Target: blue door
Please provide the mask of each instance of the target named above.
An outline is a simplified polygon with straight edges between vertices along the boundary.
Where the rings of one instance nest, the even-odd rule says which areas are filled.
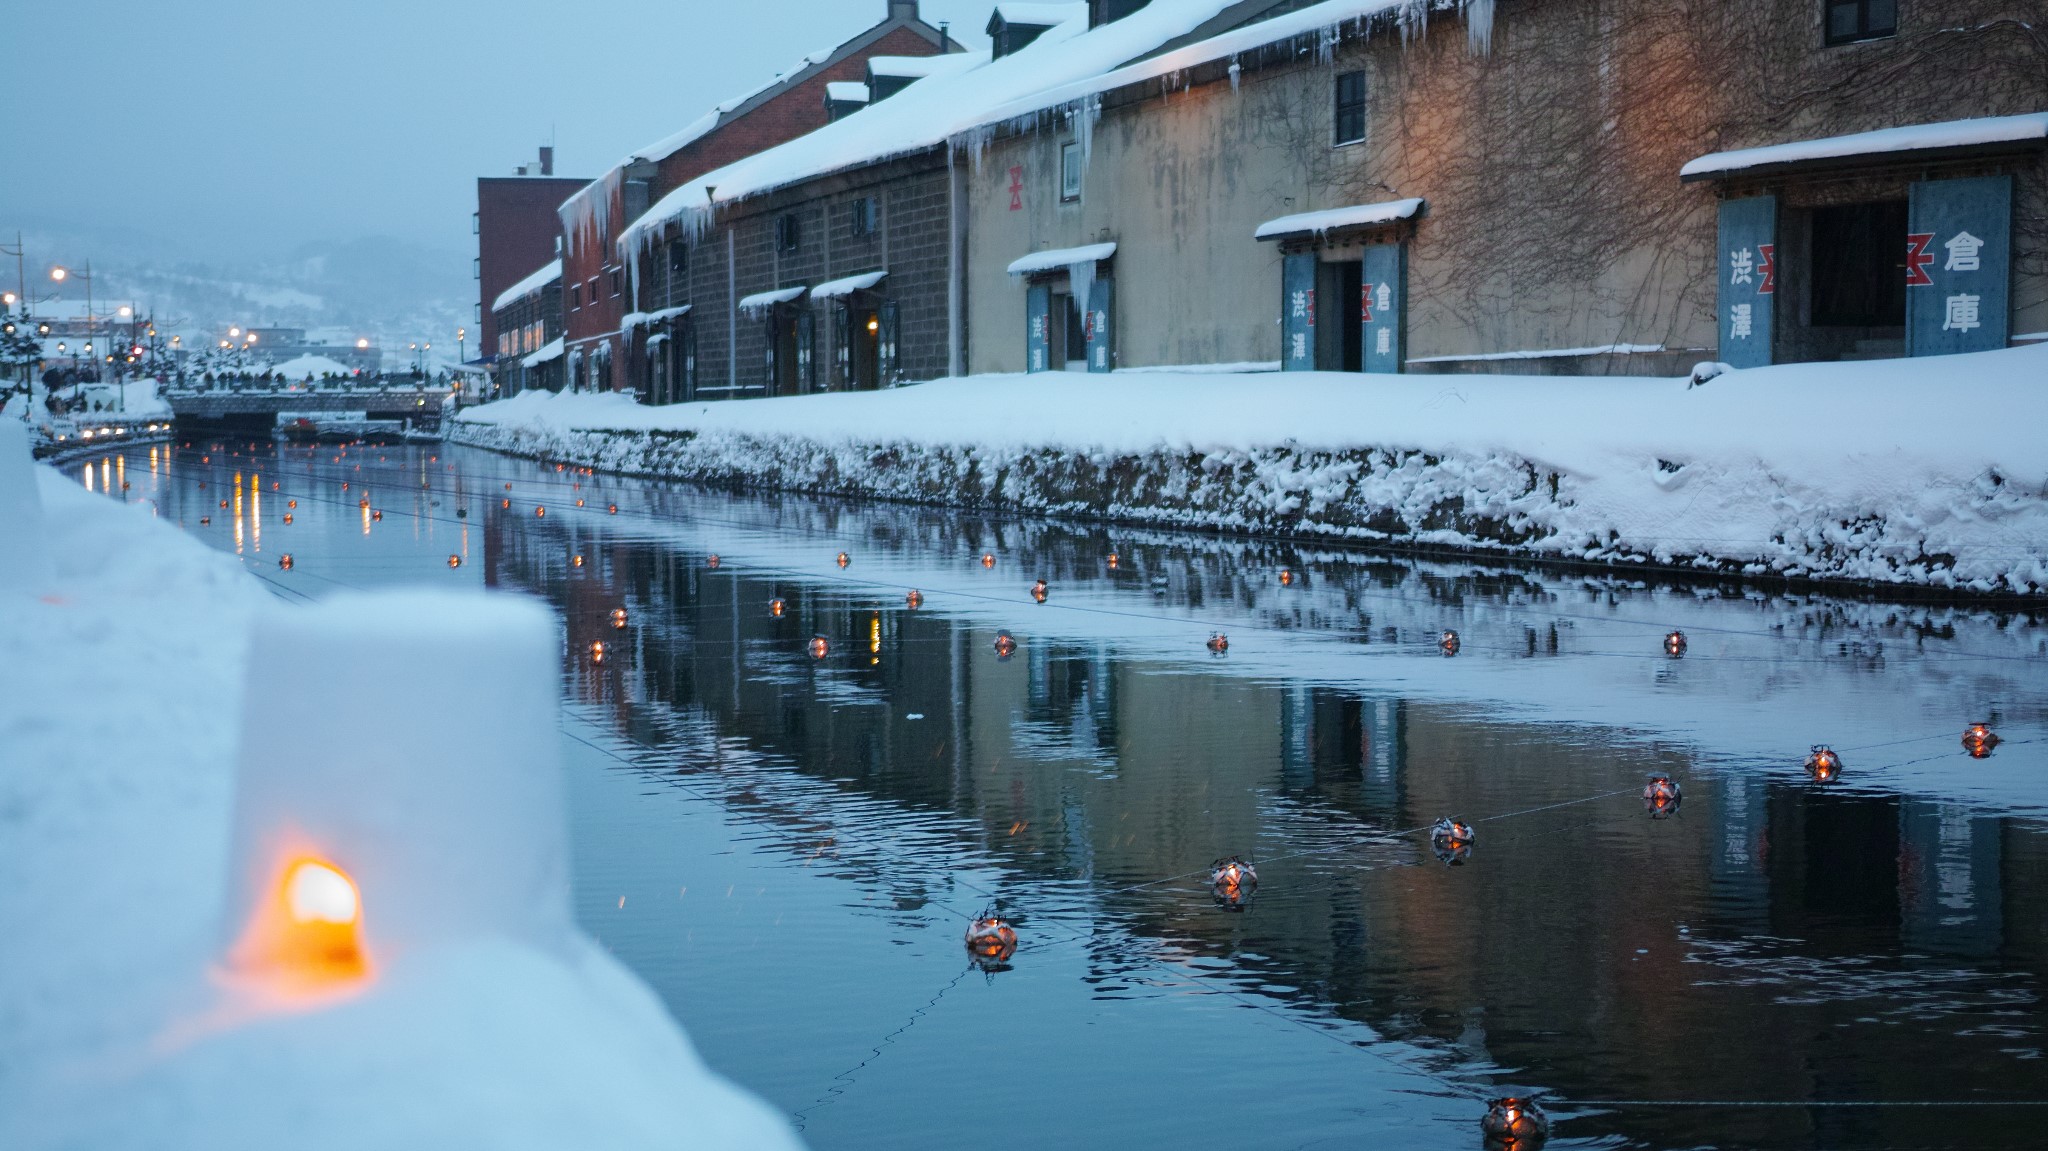
[[[1090,288],[1085,330],[1088,372],[1110,372],[1114,365],[1111,336],[1111,321],[1113,281],[1103,278],[1096,278]]]
[[[1284,370],[1312,370],[1315,366],[1316,331],[1315,326],[1315,291],[1317,260],[1314,251],[1286,253],[1283,257],[1282,277],[1281,326],[1283,343],[1281,361]]]
[[[1765,366],[1773,362],[1774,307],[1778,264],[1775,238],[1777,205],[1774,195],[1722,201],[1719,213],[1718,293],[1719,359],[1737,368]]]
[[[1405,312],[1405,245],[1393,243],[1367,246],[1364,250],[1360,289],[1361,361],[1364,372],[1401,373],[1405,351],[1403,336]]]
[[[1040,372],[1048,370],[1049,342],[1050,286],[1042,283],[1030,285],[1027,291],[1027,372]]]
[[[2004,348],[2008,342],[2012,200],[2012,176],[1996,176],[1916,182],[1910,188],[1905,276],[1907,280],[1907,354],[1913,356],[1948,354]]]

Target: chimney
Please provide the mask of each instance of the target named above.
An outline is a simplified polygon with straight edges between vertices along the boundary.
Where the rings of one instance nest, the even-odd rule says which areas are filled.
[[[539,158],[540,176],[551,176],[553,167],[553,155],[554,149],[552,145],[539,147]]]
[[[888,0],[887,14],[889,20],[901,20],[914,21],[919,19],[919,7],[918,0]]]

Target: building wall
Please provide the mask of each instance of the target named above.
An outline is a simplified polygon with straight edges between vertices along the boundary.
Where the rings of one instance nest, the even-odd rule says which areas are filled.
[[[478,283],[480,316],[476,326],[483,349],[496,348],[496,331],[489,311],[499,294],[553,258],[560,225],[556,212],[559,204],[588,182],[582,179],[550,177],[484,177],[477,180]]]
[[[552,361],[530,368],[523,367],[522,359],[563,334],[562,290],[560,281],[554,281],[527,295],[510,302],[493,313],[495,330],[510,341],[509,347],[502,349],[496,337],[483,353],[499,357],[494,377],[500,396],[510,396],[531,388],[544,387],[550,390],[561,390],[564,357],[557,357]]]
[[[1039,129],[993,142],[970,177],[971,370],[1021,371],[1025,352],[1025,286],[1004,273],[1009,262],[1030,251],[1116,239],[1115,342],[1121,366],[1276,360],[1279,356],[1280,252],[1251,238],[1260,221],[1298,212],[1420,195],[1429,205],[1409,244],[1407,351],[1411,370],[1677,371],[1714,351],[1716,188],[1678,181],[1683,163],[1708,152],[1907,124],[2048,110],[2048,60],[2039,37],[2018,25],[2024,0],[1957,0],[1908,6],[1897,37],[1847,47],[1822,46],[1819,0],[1769,0],[1770,16],[1745,3],[1648,8],[1612,0],[1503,1],[1488,54],[1471,51],[1458,21],[1439,21],[1409,41],[1390,28],[1342,43],[1333,54],[1279,52],[1275,66],[1249,53],[1234,85],[1219,62],[1161,96],[1157,82],[1104,98],[1078,205],[1059,202],[1059,144],[1075,130],[1049,116]],[[2014,332],[2048,327],[2048,172],[2039,153],[2018,163]],[[1368,132],[1363,144],[1332,145],[1335,74],[1361,67],[1368,74]],[[1661,354],[1420,365],[1413,360],[1617,344],[1658,345]],[[1831,181],[1796,181],[1787,203],[1846,194]],[[1011,209],[1013,172],[1021,184],[1021,208]],[[1911,173],[1891,174],[1900,197]]]
[[[653,247],[642,270],[643,309],[690,304],[689,320],[696,335],[699,390],[713,395],[767,395],[768,317],[731,313],[737,299],[793,285],[809,287],[869,271],[888,271],[887,279],[855,300],[862,306],[890,300],[898,307],[898,380],[915,381],[944,376],[948,364],[949,186],[944,153],[933,152],[816,180],[732,206],[692,248],[686,297],[650,266],[667,260],[665,244]],[[838,377],[833,315],[838,302],[806,298],[786,307],[813,315],[818,390],[843,390],[847,382]],[[876,229],[867,236],[853,234],[853,203],[863,197],[877,201]],[[795,253],[776,250],[777,220],[787,214],[797,218],[802,241]]]

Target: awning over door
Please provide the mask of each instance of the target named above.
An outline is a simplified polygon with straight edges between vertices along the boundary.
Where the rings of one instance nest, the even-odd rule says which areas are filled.
[[[1323,238],[1332,233],[1365,229],[1414,218],[1424,210],[1427,202],[1421,198],[1407,198],[1398,200],[1294,214],[1267,221],[1255,229],[1254,238],[1260,241],[1317,238]]]
[[[2048,113],[1980,118],[1900,127],[1703,155],[1681,166],[1681,181],[1689,181],[1860,166],[1880,159],[1888,163],[1907,163],[1928,159],[1963,158],[1976,153],[2008,152],[2048,146]]]
[[[1012,262],[1007,269],[1011,276],[1023,276],[1037,273],[1060,271],[1079,264],[1093,264],[1113,256],[1117,248],[1115,241],[1065,249],[1056,249],[1033,252]]]
[[[780,289],[750,295],[741,299],[738,304],[739,309],[744,312],[754,313],[764,311],[775,305],[794,301],[804,295],[807,290],[803,285]]]
[[[812,299],[828,299],[851,295],[854,292],[873,288],[887,275],[887,271],[871,271],[826,282],[811,289]]]

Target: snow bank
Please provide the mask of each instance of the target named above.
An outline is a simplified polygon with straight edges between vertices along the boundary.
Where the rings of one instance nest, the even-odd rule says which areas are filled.
[[[355,370],[335,360],[314,354],[307,354],[277,364],[272,370],[286,380],[297,380],[327,376],[352,376]]]
[[[1110,518],[1133,522],[1429,546],[1615,565],[1671,565],[1708,572],[2034,595],[2048,593],[2048,443],[2036,431],[2048,423],[2048,346],[1962,356],[1776,367],[1726,373],[1695,389],[1676,379],[1487,376],[1371,377],[1333,373],[1233,374],[1178,372],[970,377],[903,390],[652,408],[619,396],[526,396],[465,411],[453,434],[462,442],[626,472],[716,483]]]
[[[0,1147],[797,1147],[784,1120],[708,1071],[651,993],[575,930],[568,911],[555,748],[556,627],[544,611],[506,601],[415,595],[289,609],[272,600],[227,556],[151,521],[148,509],[93,496],[46,469],[36,469],[57,596],[0,595],[0,808],[7,821],[0,958]],[[286,907],[293,888],[277,883],[286,854],[327,860],[354,879],[362,970],[318,987],[289,979],[302,952],[253,947],[266,908]],[[435,704],[451,681],[511,706],[475,712]]]

